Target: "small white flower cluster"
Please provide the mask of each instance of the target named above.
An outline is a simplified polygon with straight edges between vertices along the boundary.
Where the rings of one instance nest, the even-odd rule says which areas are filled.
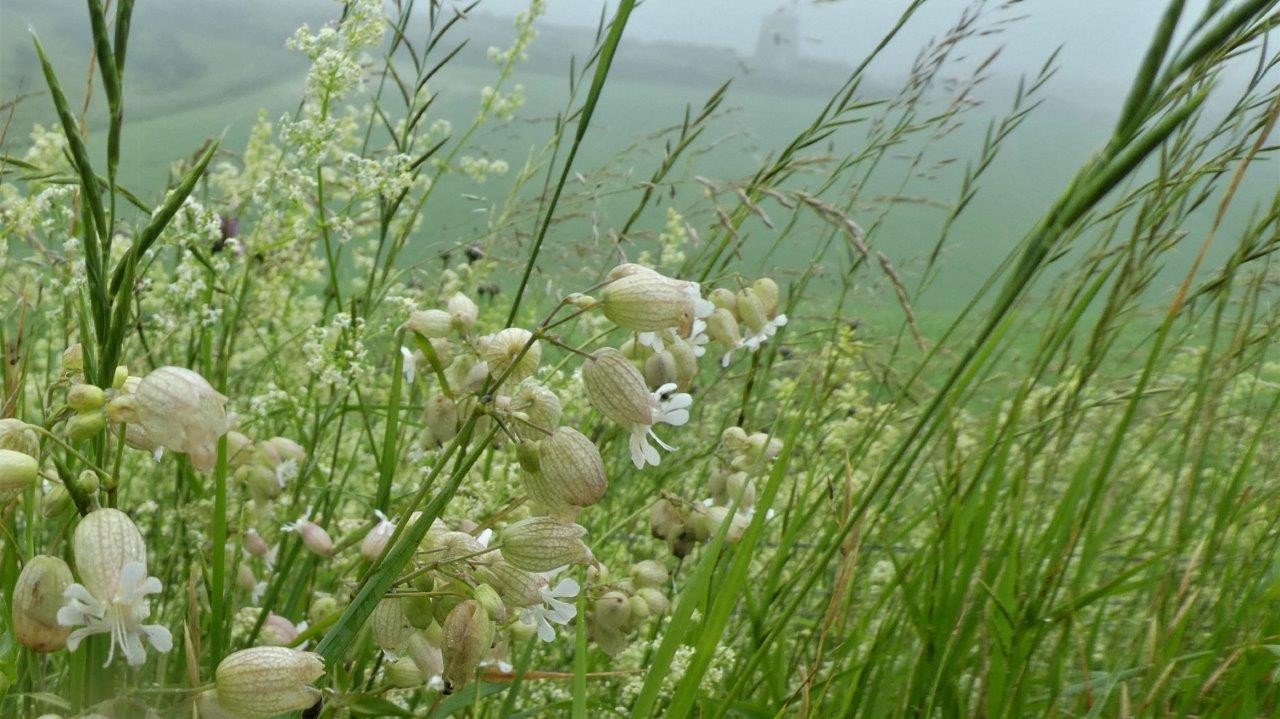
[[[536,20],[546,12],[547,5],[545,0],[532,0],[527,8],[519,12],[516,17],[516,37],[512,45],[506,49],[490,47],[487,53],[490,60],[500,66],[507,67],[517,62],[527,61],[527,50],[529,46],[537,36],[537,30],[533,27]]]
[[[509,169],[508,163],[500,159],[494,159],[478,158],[470,156],[463,156],[458,161],[458,170],[466,175],[475,182],[481,184],[485,182],[489,175],[505,175]]]
[[[481,90],[482,106],[480,113],[481,120],[491,114],[506,122],[512,121],[518,111],[525,103],[524,89],[523,85],[517,84],[507,93],[500,92],[491,86],[486,86]]]
[[[338,313],[333,316],[328,325],[309,327],[302,349],[308,372],[325,384],[345,386],[356,383],[372,370],[366,362],[368,353],[364,343],[365,320],[361,317],[353,317],[347,313]]]

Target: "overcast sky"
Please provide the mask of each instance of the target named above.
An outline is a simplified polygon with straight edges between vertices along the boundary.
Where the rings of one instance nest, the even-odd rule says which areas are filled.
[[[1108,100],[1125,90],[1166,4],[1166,0],[1025,0],[992,17],[1027,16],[999,36],[985,39],[983,47],[1007,46],[996,74],[1010,77],[1037,69],[1054,47],[1063,46],[1055,91],[1088,94],[1081,102]],[[731,46],[748,53],[754,45],[763,16],[793,3],[789,0],[644,0],[632,15],[626,32],[638,37]],[[805,53],[853,62],[862,58],[897,20],[907,0],[803,0],[797,2]],[[965,9],[978,4],[971,0],[929,0],[881,59],[873,73],[883,78],[905,70],[924,41],[949,29]],[[602,0],[550,0],[546,19],[551,22],[594,26],[600,14]],[[527,0],[482,0],[480,9],[511,16],[527,5]],[[1186,15],[1194,18],[1205,6],[1207,0],[1189,0]],[[984,4],[995,9],[1003,3],[993,0]]]

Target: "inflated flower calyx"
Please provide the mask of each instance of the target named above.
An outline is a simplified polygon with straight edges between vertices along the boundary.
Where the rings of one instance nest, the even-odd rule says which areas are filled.
[[[6,503],[16,498],[27,489],[35,485],[39,475],[39,465],[36,459],[30,455],[10,449],[0,449],[0,504]]]
[[[669,580],[669,573],[664,565],[654,560],[644,560],[633,565],[630,570],[630,576],[633,583],[636,587],[661,587],[666,585]]]
[[[675,376],[671,383],[676,385],[679,390],[687,389],[692,383],[698,372],[698,366],[697,362],[698,354],[693,345],[681,338],[677,338],[667,344],[667,350],[673,358],[675,363]],[[655,387],[661,387],[661,383]]]
[[[452,320],[454,327],[465,332],[473,328],[478,318],[479,308],[472,300],[463,293],[459,292],[450,297],[447,303],[447,310]]]
[[[596,352],[592,359],[584,362],[582,368],[582,378],[589,402],[607,418],[624,427],[630,427],[641,424],[647,425],[652,423],[651,394],[640,371],[619,351],[609,348],[605,348]]]
[[[434,625],[434,631],[416,631],[410,636],[405,649],[407,655],[427,678],[437,677],[443,674],[444,668],[442,651],[438,643],[441,637],[441,630],[439,625]]]
[[[51,652],[64,648],[71,629],[58,623],[57,615],[65,600],[62,593],[74,582],[70,568],[62,559],[47,555],[36,555],[27,561],[14,584],[12,596],[12,625],[18,642],[34,651]]]
[[[636,590],[635,596],[643,600],[646,604],[652,614],[659,615],[665,615],[670,609],[670,601],[657,587],[642,587]]]
[[[708,298],[716,308],[726,310],[728,314],[732,317],[736,311],[737,305],[737,299],[734,292],[726,288],[715,288],[708,294]]]
[[[602,498],[607,488],[607,483],[603,461],[596,446],[587,437],[571,427],[559,427],[552,435],[534,445],[538,471],[529,473],[525,479],[531,498],[552,507],[561,506],[582,507],[594,504]]]
[[[541,357],[541,345],[534,338],[530,331],[522,328],[512,327],[478,339],[477,345],[480,356],[488,363],[490,374],[497,379],[506,373],[506,382],[513,384],[518,383],[532,375],[539,365]]]
[[[620,327],[635,332],[653,332],[675,327],[685,331],[692,325],[694,317],[694,303],[682,283],[647,269],[642,268],[613,280],[601,292],[601,306],[606,317]]]
[[[220,662],[215,673],[215,688],[218,703],[229,712],[244,719],[263,719],[312,707],[320,698],[321,692],[310,684],[324,674],[324,660],[319,654],[282,647],[264,647],[245,649],[232,653]]]
[[[334,615],[339,612],[341,608],[336,598],[330,595],[316,596],[308,610],[307,619],[312,624],[316,624]]]
[[[737,302],[738,314],[746,325],[754,332],[761,332],[768,320],[764,305],[758,296],[750,287],[739,291],[737,295]]]
[[[111,402],[108,411],[113,420],[139,426],[153,445],[188,455],[194,467],[201,472],[211,471],[216,463],[218,439],[230,429],[225,407],[228,398],[217,392],[200,374],[186,368],[166,366],[156,369],[137,382],[131,393],[125,391]]]
[[[508,410],[518,418],[509,425],[516,435],[527,441],[537,441],[544,438],[559,425],[562,414],[562,405],[556,394],[542,385],[529,381],[521,383],[508,401]]]
[[[160,653],[172,649],[172,637],[167,628],[156,624],[141,624],[150,614],[148,596],[161,592],[163,588],[159,579],[147,575],[146,547],[140,532],[128,515],[116,509],[102,507],[82,517],[74,532],[72,544],[76,570],[81,581],[68,587],[64,593],[67,601],[57,614],[58,622],[65,626],[83,625],[68,636],[67,648],[74,652],[84,638],[96,634],[109,634],[111,642],[107,663],[111,663],[118,648],[131,666],[138,666],[146,660],[143,638]]]
[[[405,324],[406,328],[429,339],[442,339],[448,337],[454,329],[454,317],[448,312],[437,309],[413,311]]]
[[[616,590],[608,592],[596,600],[594,607],[594,616],[597,623],[606,630],[619,630],[629,623],[631,615],[631,609],[629,598],[625,593]]]
[[[0,419],[0,449],[16,451],[34,458],[39,458],[39,436],[33,426],[15,418]]]
[[[245,563],[240,563],[237,570],[236,585],[241,591],[252,592],[257,584],[257,580],[250,566]]]
[[[677,365],[675,356],[667,348],[653,353],[645,361],[643,375],[649,388],[655,388],[670,383],[677,383]]]
[[[518,568],[504,560],[496,560],[487,565],[476,568],[475,573],[476,580],[492,586],[506,604],[518,608],[536,605],[543,602],[541,590],[545,582],[529,572]]]
[[[545,572],[569,564],[589,564],[594,562],[594,557],[581,539],[587,531],[577,524],[566,523],[550,517],[532,517],[510,524],[500,532],[503,558],[516,567],[532,572]]]
[[[404,689],[419,687],[426,682],[426,677],[410,656],[404,656],[384,664],[384,674],[389,685],[395,688]]]
[[[442,642],[444,693],[453,693],[473,681],[479,664],[492,645],[495,633],[494,623],[480,603],[470,599],[461,602],[450,612],[442,625]]]
[[[405,614],[402,597],[384,597],[375,607],[369,619],[370,632],[375,642],[382,650],[394,654],[401,654],[415,629]]]
[[[742,341],[737,317],[729,310],[723,307],[719,307],[706,319],[707,325],[706,331],[709,338],[730,350],[736,348],[741,345]]]
[[[227,433],[227,451],[228,467],[237,468],[253,461],[256,457],[256,448],[252,440],[241,432],[232,430]]]
[[[297,638],[300,632],[299,628],[290,620],[280,615],[270,612],[264,621],[258,640],[264,645],[277,646],[286,646],[293,643]]]
[[[42,498],[41,507],[41,516],[47,519],[55,517],[67,510],[73,504],[72,499],[66,487],[61,484],[53,484]]]
[[[455,437],[458,431],[459,423],[459,411],[453,400],[442,394],[436,394],[427,400],[424,407],[423,418],[424,425],[433,447],[447,443]],[[428,441],[424,436],[424,443]]]

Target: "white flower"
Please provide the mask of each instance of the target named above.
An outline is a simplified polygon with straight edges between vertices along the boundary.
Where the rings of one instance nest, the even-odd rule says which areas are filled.
[[[150,614],[147,595],[159,593],[163,588],[159,578],[147,576],[146,567],[142,562],[133,561],[125,564],[120,571],[117,589],[113,596],[104,599],[95,596],[84,586],[78,583],[70,585],[63,593],[69,602],[60,609],[57,616],[58,622],[64,626],[81,626],[68,635],[67,650],[74,651],[85,637],[97,634],[109,634],[111,638],[110,650],[104,667],[112,663],[117,645],[121,650],[130,666],[139,666],[146,660],[146,654],[141,640],[144,635],[154,649],[160,652],[168,652],[172,647],[172,638],[168,629],[160,625],[142,623]]]
[[[637,468],[643,468],[647,464],[658,465],[660,460],[659,452],[647,442],[651,438],[666,451],[674,451],[676,448],[665,443],[654,433],[653,428],[656,424],[663,423],[675,426],[682,426],[688,422],[692,399],[689,394],[675,392],[677,385],[673,383],[666,383],[651,394],[651,424],[633,424],[629,443],[632,460]]]
[[[755,352],[771,337],[777,332],[777,329],[787,324],[788,320],[786,314],[779,314],[774,318],[766,322],[758,333],[744,339],[741,344],[750,351]],[[728,353],[722,361],[723,365],[727,366]]]
[[[563,600],[576,598],[581,588],[577,581],[571,578],[565,578],[550,588],[544,586],[540,591],[544,604],[523,608],[521,614],[521,623],[536,626],[538,637],[545,642],[553,642],[557,636],[552,623],[565,625],[575,617],[577,612],[576,605]],[[559,570],[549,573],[553,577]]]

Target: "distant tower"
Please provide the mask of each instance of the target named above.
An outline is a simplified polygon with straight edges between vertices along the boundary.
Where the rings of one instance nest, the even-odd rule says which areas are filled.
[[[757,42],[754,59],[763,71],[785,72],[793,69],[799,64],[799,14],[794,0],[789,6],[784,6],[763,18]]]

